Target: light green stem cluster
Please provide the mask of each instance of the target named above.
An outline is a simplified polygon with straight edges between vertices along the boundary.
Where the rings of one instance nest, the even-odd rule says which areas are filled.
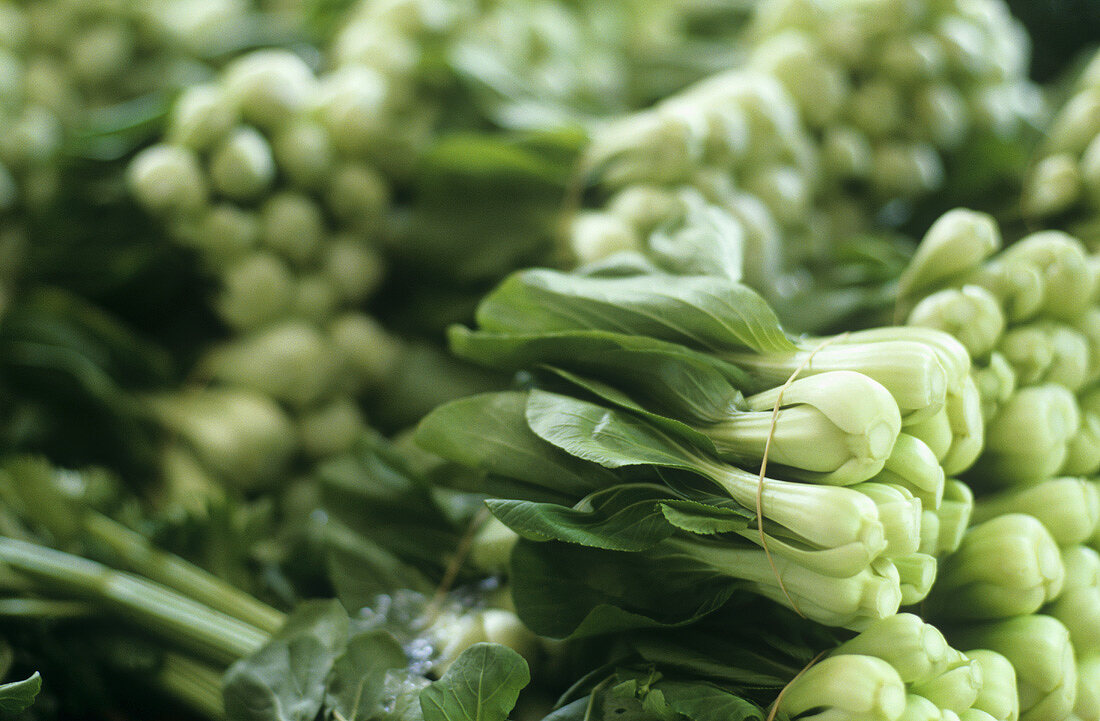
[[[759,5],[750,32],[754,45],[748,64],[778,78],[791,95],[821,144],[822,168],[829,187],[856,182],[866,187],[864,202],[918,197],[940,188],[953,151],[981,137],[1014,138],[1043,108],[1037,89],[1026,80],[1030,45],[1023,27],[1013,19],[1006,5],[995,1],[967,2],[960,0],[910,4],[886,0],[852,3],[835,0],[767,0]]]
[[[997,652],[982,650],[965,654],[951,647],[939,630],[911,614],[898,614],[874,622],[855,637],[845,642],[791,683],[779,703],[779,714],[819,721],[858,719],[882,721],[902,721],[949,718],[1015,720],[1019,712],[1015,672],[1008,660]]]
[[[1072,86],[1072,93],[1055,115],[1026,180],[1021,200],[1024,213],[1033,222],[1056,223],[1058,227],[1068,227],[1093,250],[1100,239],[1100,228],[1097,223],[1097,212],[1100,207],[1100,54],[1096,54],[1082,70]]]
[[[220,284],[215,305],[223,321],[238,335],[202,356],[196,373],[219,384],[210,390],[185,392],[153,400],[154,414],[181,442],[165,451],[164,470],[181,501],[217,492],[218,487],[259,488],[281,477],[298,453],[317,459],[347,450],[365,427],[356,399],[398,368],[401,345],[358,308],[381,281],[381,262],[377,244],[390,192],[373,155],[396,122],[397,81],[373,69],[351,64],[318,77],[300,58],[286,51],[264,50],[239,56],[212,82],[190,86],[176,102],[164,141],[141,152],[128,167],[130,186],[136,198],[167,225],[174,239],[195,249]]]
[[[991,217],[965,210],[954,210],[941,217],[929,230],[900,281],[899,312],[908,316],[908,324],[943,330],[955,336],[973,356],[979,415],[986,421],[986,443],[972,476],[988,489],[1035,483],[1059,474],[1089,476],[1100,472],[1100,454],[1094,441],[1100,428],[1091,403],[1100,379],[1096,316],[1100,294],[1096,261],[1079,240],[1061,232],[1045,231],[1031,234],[1002,251],[999,229]]]

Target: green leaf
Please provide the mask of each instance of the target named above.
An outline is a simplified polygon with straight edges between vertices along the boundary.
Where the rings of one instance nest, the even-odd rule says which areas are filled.
[[[326,685],[327,705],[331,711],[339,713],[345,721],[369,721],[376,716],[385,695],[385,678],[388,670],[404,668],[408,661],[400,643],[385,631],[374,629],[354,635],[349,639],[346,649],[334,662]]]
[[[548,368],[548,370],[599,399],[636,414],[663,430],[713,455],[717,453],[712,439],[683,422],[674,418],[650,411],[642,406],[627,394],[603,382],[587,378],[556,368]]]
[[[425,721],[506,721],[522,690],[531,681],[527,662],[514,650],[498,644],[478,643],[465,650],[455,661],[443,676],[420,693],[420,701]]]
[[[557,540],[597,548],[624,551],[638,551],[651,547],[671,534],[673,529],[664,519],[658,506],[658,501],[669,498],[669,490],[653,486],[636,484],[617,487],[591,495],[573,509],[554,504],[494,499],[485,502],[496,517],[523,537],[534,541]]]
[[[492,332],[533,333],[589,329],[648,336],[703,350],[752,350],[765,352],[794,350],[794,345],[782,331],[775,313],[760,296],[746,286],[716,277],[682,276],[587,277],[548,270],[528,270],[512,275],[487,297],[478,308],[477,319],[483,329]]]
[[[416,173],[408,233],[400,234],[389,247],[398,264],[404,264],[422,276],[426,273],[452,285],[492,282],[516,268],[543,265],[552,260],[561,210],[579,151],[584,147],[583,134],[572,132],[555,133],[507,134],[462,133],[444,137],[424,154]]]
[[[626,412],[615,410],[567,396],[538,390],[530,392],[527,402],[527,421],[530,427],[539,437],[577,457],[611,468],[638,465],[650,465],[696,471],[695,456],[692,450],[652,425]]]
[[[399,589],[409,589],[422,593],[431,593],[437,585],[416,567],[407,563],[390,551],[331,517],[321,528],[321,537],[325,547],[325,558],[329,577],[342,604],[349,609],[359,609],[370,605],[379,594],[390,593]]]
[[[30,707],[34,702],[41,689],[42,683],[41,675],[36,671],[29,678],[19,681],[0,684],[0,714],[4,715],[21,713]]]
[[[761,709],[754,704],[730,692],[707,683],[689,682],[661,681],[658,686],[668,706],[677,713],[694,721],[763,721],[764,715]]]
[[[306,601],[296,609],[283,627],[256,653],[233,664],[224,676],[223,691],[226,714],[229,721],[314,721],[325,700],[325,683],[336,659],[346,646],[349,620],[339,601]]]
[[[655,229],[648,238],[648,252],[658,264],[668,272],[680,275],[711,275],[737,282],[743,279],[746,248],[744,242],[744,230],[742,225],[724,209],[707,202],[700,193],[691,192],[680,195],[687,207],[684,215]]]
[[[537,437],[527,425],[525,414],[527,394],[516,392],[477,395],[451,402],[435,410],[422,420],[417,429],[415,439],[418,445],[447,459],[492,475],[517,479],[527,484],[550,491],[566,504],[571,504],[592,492],[616,484],[619,478],[597,465],[581,461]],[[529,496],[507,494],[511,497],[525,499]],[[536,500],[547,500],[544,494]]]
[[[510,575],[517,612],[526,625],[538,634],[556,638],[593,636],[628,630],[677,626],[692,623],[720,607],[738,586],[729,578],[692,564],[679,564],[675,556],[660,552],[660,545],[647,551],[632,553],[589,548],[553,541],[540,543],[521,539],[513,550]]]
[[[707,535],[742,531],[755,522],[755,514],[732,502],[719,507],[689,500],[673,500],[660,503],[660,510],[668,522],[679,529],[696,534]]]
[[[711,409],[700,413],[701,419],[716,416],[727,410],[726,404],[743,405],[738,389],[748,380],[747,374],[735,365],[680,344],[649,337],[598,330],[559,331],[540,333],[503,333],[471,330],[462,326],[452,326],[448,334],[452,350],[459,355],[481,364],[511,371],[527,369],[540,364],[548,364],[595,376],[618,386],[624,383],[641,390],[657,384],[677,405],[679,396],[685,395],[702,408]],[[697,385],[702,386],[715,395],[707,396]]]
[[[589,698],[586,696],[555,710],[543,718],[542,721],[584,721],[588,718]]]
[[[353,452],[323,463],[317,471],[322,497],[322,505],[329,518],[340,522],[345,530],[358,535],[427,575],[438,579],[443,575],[448,554],[457,546],[462,532],[447,516],[430,492],[428,482],[412,469],[401,452],[382,437],[371,434],[364,437]]]

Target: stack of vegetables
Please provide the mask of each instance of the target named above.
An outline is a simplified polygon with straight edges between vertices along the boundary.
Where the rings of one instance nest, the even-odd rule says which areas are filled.
[[[957,336],[974,358],[982,409],[987,425],[986,447],[968,478],[978,492],[974,518],[981,522],[967,533],[956,555],[946,560],[932,603],[936,615],[959,627],[947,633],[1004,652],[1018,665],[1022,708],[1036,718],[1060,718],[1072,711],[1080,718],[1096,718],[1095,674],[1089,661],[1097,647],[1086,632],[1095,609],[1095,551],[1090,547],[1100,511],[1094,479],[1100,469],[1095,418],[1088,402],[1097,381],[1094,331],[1096,264],[1080,240],[1053,230],[1028,235],[1001,252],[1000,231],[992,217],[959,209],[942,217],[928,232],[901,281],[902,310],[908,309],[909,324],[943,330]]]
[[[980,447],[981,425],[952,411],[955,395],[965,395],[970,362],[963,348],[947,334],[907,328],[883,329],[826,339],[789,340],[766,304],[749,289],[726,279],[702,276],[586,276],[529,270],[512,276],[478,307],[478,330],[455,329],[451,343],[458,354],[503,369],[536,372],[536,386],[529,391],[477,396],[441,407],[422,422],[416,439],[428,450],[486,474],[490,510],[525,539],[512,556],[514,592],[521,618],[540,634],[565,635],[622,622],[621,616],[681,623],[719,605],[742,587],[767,596],[823,623],[858,628],[925,598],[935,576],[935,555],[955,549],[969,518],[971,496],[963,484],[945,482],[944,469],[929,446],[904,430],[946,412],[956,426],[952,472],[962,469]],[[589,580],[616,563],[634,568],[630,595]],[[702,584],[706,591],[680,589],[679,583]]]
[[[818,185],[818,153],[806,132],[791,98],[771,76],[745,71],[732,71],[711,77],[649,109],[608,123],[597,131],[584,156],[582,173],[597,202],[597,209],[579,211],[572,223],[568,245],[581,262],[595,262],[621,251],[643,251],[659,266],[671,271],[723,275],[762,288],[783,269],[784,238],[804,239],[813,232],[813,203]]]
[[[139,687],[211,721],[600,721],[915,721],[1100,721],[1100,280],[1095,246],[1098,62],[1078,72],[1025,180],[1025,160],[1048,101],[1028,78],[1029,40],[1002,0],[519,0],[156,0],[51,0],[0,3],[0,206],[0,456],[0,675],[46,680],[33,719],[101,713],[148,717]],[[128,327],[140,314],[119,287],[163,261],[187,280],[197,328]],[[96,235],[73,230],[102,211],[134,224],[103,223],[101,248],[120,271],[96,293],[57,269],[28,270]],[[0,711],[27,708],[42,680],[0,685]],[[971,200],[1003,218],[966,210],[932,214]],[[120,236],[143,253],[116,258]],[[48,386],[72,404],[35,397]]]
[[[821,149],[823,171],[828,188],[859,187],[853,198],[872,209],[892,199],[914,199],[940,189],[952,158],[963,146],[981,143],[984,138],[997,138],[1010,143],[1020,142],[1026,125],[1042,116],[1042,98],[1026,77],[1030,46],[1027,35],[1002,2],[959,0],[913,3],[879,0],[875,2],[850,3],[827,0],[764,0],[757,8],[749,34],[754,44],[747,64],[776,77],[793,96],[808,127],[812,128]]]
[[[810,668],[787,687],[778,705],[779,712],[790,717],[833,718],[918,719],[958,718],[973,721],[993,719],[1008,721],[1019,717],[1015,670],[1007,659],[996,652],[983,649],[963,653],[951,647],[937,629],[911,614],[899,614],[875,622],[862,633],[833,649],[828,657]]]
[[[1053,221],[1056,227],[1065,227],[1086,242],[1090,248],[1095,247],[1097,198],[1100,187],[1100,141],[1100,123],[1097,119],[1100,107],[1100,56],[1094,56],[1072,84],[1070,98],[1057,113],[1040,147],[1038,156],[1029,171],[1021,203],[1024,216],[1036,222],[1048,224]]]
[[[507,610],[485,606],[485,600],[456,595],[433,602],[406,587],[417,585],[417,572],[393,576],[392,601],[383,597],[374,611],[365,610],[352,622],[339,601],[311,601],[300,604],[289,617],[178,557],[155,548],[143,536],[107,514],[127,516],[126,501],[112,490],[112,481],[101,474],[54,470],[40,461],[15,458],[0,471],[0,491],[5,501],[5,535],[0,541],[0,560],[5,570],[0,618],[11,621],[51,619],[81,626],[104,646],[95,650],[98,661],[131,676],[152,682],[164,693],[208,719],[241,718],[259,703],[293,703],[311,718],[324,708],[356,719],[355,704],[363,704],[359,713],[379,713],[383,704],[415,705],[417,695],[431,683],[425,676],[464,672],[462,654],[475,644],[506,643],[535,662],[541,653],[537,640]],[[113,649],[136,634],[149,658],[141,664],[128,664]],[[121,638],[105,636],[96,621],[120,615],[128,624]],[[283,674],[314,674],[313,685],[284,689]],[[527,667],[516,651],[495,647],[488,654]],[[362,502],[364,496],[354,489],[342,489],[341,502]],[[435,522],[430,505],[417,509],[428,531]],[[379,555],[393,552],[362,538]]]
[[[318,78],[299,57],[284,51],[266,50],[244,55],[229,65],[217,82],[189,87],[175,106],[166,141],[142,151],[129,167],[130,184],[143,205],[165,219],[175,240],[195,248],[221,286],[215,303],[220,317],[237,336],[210,350],[199,362],[198,374],[220,382],[220,388],[163,399],[162,420],[198,450],[200,467],[242,487],[257,487],[278,478],[298,447],[315,459],[348,450],[364,427],[354,396],[378,384],[393,364],[399,347],[371,318],[357,310],[382,279],[382,263],[376,246],[388,200],[389,186],[372,164],[352,153],[385,132],[388,85],[384,77],[367,68],[347,68]],[[252,467],[240,467],[242,459],[251,459]]]

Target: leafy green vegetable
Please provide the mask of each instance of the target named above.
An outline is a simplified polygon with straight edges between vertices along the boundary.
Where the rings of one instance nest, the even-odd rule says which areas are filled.
[[[370,630],[354,635],[348,640],[346,649],[334,662],[326,684],[326,705],[334,712],[339,714],[346,721],[368,721],[376,715],[385,693],[385,679],[387,670],[404,668],[407,663],[406,655],[398,642],[389,634],[381,630]]]
[[[25,680],[5,683],[0,686],[0,714],[7,715],[21,713],[30,707],[34,702],[42,687],[42,681],[40,673],[36,672]]]
[[[420,699],[425,721],[506,721],[522,690],[530,682],[530,674],[526,661],[517,652],[498,644],[479,643],[472,646],[462,653],[443,677],[421,692]]]
[[[256,653],[233,664],[226,674],[224,682],[224,699],[227,716],[235,721],[313,721],[324,704],[327,678],[346,644],[348,635],[348,616],[338,601],[315,601],[302,604],[288,619],[287,623]]]
[[[746,380],[745,374],[736,366],[678,344],[647,337],[597,330],[557,331],[537,334],[473,331],[459,326],[450,328],[449,336],[452,348],[456,353],[479,363],[513,371],[544,364],[562,367],[589,375],[654,400],[659,408],[688,419],[717,420],[732,407],[741,406],[739,388]]]
[[[609,471],[585,462],[545,442],[529,429],[525,420],[526,393],[508,392],[473,396],[455,401],[437,409],[424,418],[417,428],[416,441],[422,447],[447,459],[490,475],[519,480],[532,491],[511,497],[540,501],[550,500],[571,503],[593,491],[615,484],[619,480]]]
[[[598,550],[554,541],[542,543],[521,540],[513,550],[511,572],[514,599],[519,615],[530,628],[542,636],[581,638],[632,629],[686,625],[721,607],[735,590],[735,585],[700,567],[672,565],[662,568],[662,555]]]
[[[700,276],[680,276],[665,284],[659,277],[647,276],[607,278],[578,276],[546,270],[529,270],[512,275],[487,296],[478,308],[477,319],[483,329],[491,332],[533,333],[590,329],[649,336],[703,350],[752,350],[762,352],[792,351],[795,347],[784,334],[773,311],[755,291],[726,279]]]
[[[590,547],[622,551],[636,551],[643,550],[670,536],[673,530],[661,515],[661,500],[669,498],[669,491],[658,486],[638,485],[623,485],[592,494],[572,509],[555,504],[495,499],[490,499],[486,504],[496,517],[523,537],[538,541],[553,540],[575,543]]]

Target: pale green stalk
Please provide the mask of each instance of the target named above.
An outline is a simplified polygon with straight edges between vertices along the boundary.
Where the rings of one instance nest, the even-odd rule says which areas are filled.
[[[900,434],[882,471],[873,479],[877,482],[890,484],[907,488],[915,497],[920,499],[925,509],[938,509],[942,501],[945,489],[945,474],[933,451],[921,440],[906,432]],[[946,412],[941,416],[946,420]]]
[[[1031,234],[1009,246],[1000,255],[1001,261],[1008,264],[1025,264],[1036,269],[1044,280],[1045,293],[1042,309],[1045,314],[1064,319],[1071,319],[1081,315],[1090,303],[1095,287],[1095,280],[1089,264],[1086,250],[1080,241],[1061,231],[1048,230]]]
[[[1076,399],[1066,388],[1056,385],[1044,385],[1021,388],[1001,407],[997,415],[988,423],[986,431],[986,449],[978,466],[982,479],[991,486],[998,487],[1038,481],[1055,475],[1064,463],[1067,453],[1066,444],[1078,431],[1080,420]]]
[[[732,414],[730,419],[698,428],[715,443],[721,458],[732,461],[760,461],[770,436],[769,463],[785,466],[784,473],[800,479],[835,485],[848,485],[869,479],[882,468],[900,431],[901,420],[897,405],[886,389],[866,376],[851,371],[839,371],[797,379],[789,387],[772,389],[745,399],[750,412]],[[773,408],[781,396],[781,409],[773,420]]]
[[[1093,655],[1078,660],[1078,680],[1076,698],[1074,708],[1074,715],[1081,721],[1094,721],[1100,718],[1100,655]]]
[[[1015,373],[1011,366],[1001,353],[994,352],[990,354],[988,362],[984,367],[975,366],[972,375],[981,397],[981,409],[983,419],[987,422],[995,416],[1003,404],[1011,398],[1017,387]]]
[[[946,407],[935,414],[917,423],[908,424],[905,429],[905,434],[917,439],[924,443],[932,453],[935,459],[940,460],[946,455],[952,444],[953,435]]]
[[[978,388],[974,379],[969,374],[965,379],[960,393],[949,393],[946,400],[946,411],[952,430],[952,442],[948,451],[941,460],[944,473],[950,476],[959,474],[971,467],[980,455],[984,447],[985,433],[985,422],[982,412],[982,399]]]
[[[958,548],[969,525],[974,504],[974,495],[968,485],[953,479],[946,482],[943,499],[938,509],[922,511],[920,552],[936,556],[952,552]]]
[[[911,693],[907,695],[905,708],[902,714],[898,717],[897,721],[943,721],[943,714],[940,708],[930,701],[920,696]]]
[[[1056,721],[1068,717],[1075,705],[1077,682],[1077,670],[1073,646],[1066,628],[1054,618],[1041,615],[1028,615],[991,623],[964,626],[954,630],[949,637],[954,644],[964,648],[983,648],[997,652],[1009,660],[1016,672],[1020,706],[1020,721]]]
[[[122,614],[130,621],[220,663],[230,663],[255,651],[267,640],[268,634],[248,624],[229,617],[155,583],[127,573],[119,572],[92,561],[37,545],[7,538],[0,538],[0,562],[18,572],[29,576],[45,587],[60,590]]]
[[[906,321],[907,325],[932,329],[944,332],[959,340],[973,358],[981,358],[993,350],[1005,329],[1006,322],[999,304],[993,295],[980,286],[968,285],[958,289],[952,288],[939,291],[924,298],[913,308]]]
[[[943,407],[949,385],[953,383],[934,349],[922,342],[910,340],[885,340],[861,343],[837,341],[826,345],[820,338],[799,341],[799,350],[786,353],[761,354],[736,352],[723,354],[723,358],[741,367],[750,374],[753,384],[745,390],[758,392],[781,386],[801,367],[800,377],[807,377],[825,372],[845,370],[861,373],[885,387],[896,401],[904,422],[915,422],[934,414]]]
[[[848,488],[816,485],[767,479],[761,484],[758,475],[699,457],[700,471],[728,492],[733,499],[751,511],[757,508],[758,491],[765,519],[788,530],[791,535],[803,539],[812,546],[828,548],[855,543],[862,543],[873,549],[882,550],[885,542],[875,503],[865,495]]]
[[[1093,586],[1069,588],[1044,609],[1046,613],[1062,622],[1068,630],[1076,653],[1084,656],[1100,654],[1100,586]]]
[[[1033,517],[1020,514],[1006,514],[972,527],[964,537],[961,546],[942,562],[936,585],[928,604],[928,611],[937,617],[949,619],[989,619],[1033,613],[1061,592],[1065,572],[1057,544],[1043,525]]]
[[[1060,470],[1062,474],[1073,476],[1094,476],[1100,473],[1100,415],[1082,405],[1081,422],[1079,429],[1068,441],[1066,458]]]
[[[922,602],[929,594],[937,577],[938,567],[938,560],[932,555],[921,553],[914,553],[903,556],[891,556],[890,560],[896,568],[898,572],[902,598],[902,605],[909,606]]]
[[[226,717],[222,699],[222,672],[190,658],[176,653],[167,653],[162,666],[155,677],[156,684],[171,697],[180,701],[188,707],[210,721],[221,721]]]
[[[698,538],[686,539],[675,538],[666,542],[665,549],[691,559],[718,573],[743,581],[753,591],[789,607],[793,605],[807,618],[826,625],[860,629],[872,621],[896,613],[901,601],[900,584],[896,569],[887,561],[880,559],[849,578],[837,578],[824,575],[781,557],[773,556],[770,562],[764,550],[734,547],[729,544],[704,541]]]
[[[947,212],[934,222],[925,235],[899,280],[899,297],[903,299],[923,297],[929,291],[955,282],[980,266],[983,261],[1000,249],[1002,242],[1000,230],[996,221],[989,215],[963,209],[956,209]]]
[[[967,656],[982,668],[982,687],[973,704],[974,708],[983,711],[999,721],[1012,721],[1019,716],[1019,698],[1016,687],[1016,671],[1007,658],[996,652],[985,649],[966,651]]]
[[[898,673],[903,682],[910,684],[929,680],[944,672],[956,658],[941,632],[915,615],[908,613],[900,613],[871,623],[859,634],[836,648],[831,655],[858,655],[873,656],[889,663]]]
[[[779,705],[780,714],[809,721],[895,721],[904,711],[906,704],[906,688],[896,671],[885,661],[869,656],[843,655],[829,657],[811,667],[787,687]]]
[[[159,550],[141,535],[98,513],[88,512],[84,518],[84,527],[91,538],[107,546],[130,569],[155,582],[175,590],[196,601],[270,634],[279,629],[285,621],[285,615],[213,575],[174,555]]]
[[[850,487],[866,495],[875,502],[880,522],[883,526],[887,545],[884,554],[891,556],[903,556],[914,553],[919,549],[920,541],[921,501],[913,496],[905,487],[881,483],[869,482]]]
[[[1093,483],[1079,478],[1058,478],[1045,481],[1031,487],[983,497],[975,503],[973,521],[980,523],[1004,514],[1015,513],[1027,514],[1036,518],[1044,525],[1059,545],[1066,546],[1083,543],[1093,535],[1100,520],[1100,492]]]
[[[973,661],[967,660],[963,663],[945,671],[933,678],[911,685],[911,691],[931,701],[941,708],[960,714],[971,707],[978,697],[982,686],[983,677],[980,665]]]

